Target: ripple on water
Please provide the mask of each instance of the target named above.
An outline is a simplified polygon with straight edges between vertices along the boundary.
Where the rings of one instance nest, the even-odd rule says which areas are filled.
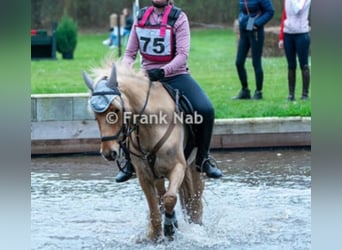
[[[311,171],[308,152],[295,153],[295,157],[286,152],[261,152],[263,160],[253,165],[255,159],[247,153],[233,157],[233,154],[216,154],[224,173],[224,178],[217,180],[207,179],[203,199],[204,209],[203,226],[185,223],[179,203],[176,207],[179,227],[173,240],[161,239],[157,244],[146,241],[146,234],[148,218],[148,210],[146,201],[137,180],[133,179],[123,184],[114,183],[115,172],[106,164],[83,167],[91,162],[97,162],[91,157],[78,157],[76,167],[72,168],[75,158],[62,159],[68,167],[56,168],[57,163],[49,158],[49,164],[40,169],[41,159],[33,160],[33,170],[31,176],[31,239],[32,249],[177,249],[254,249],[258,250],[273,249],[311,249]],[[293,160],[299,156],[308,160],[296,165]]]

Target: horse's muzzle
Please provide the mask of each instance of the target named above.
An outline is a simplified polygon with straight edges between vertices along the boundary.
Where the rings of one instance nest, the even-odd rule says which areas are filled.
[[[101,153],[104,158],[110,161],[112,161],[116,160],[118,156],[118,152],[115,150],[111,150],[104,152],[102,151]]]

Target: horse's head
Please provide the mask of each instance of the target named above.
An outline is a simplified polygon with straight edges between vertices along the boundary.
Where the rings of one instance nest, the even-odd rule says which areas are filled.
[[[101,136],[101,154],[108,160],[115,160],[119,155],[119,151],[120,147],[119,142],[122,139],[124,130],[123,113],[123,104],[120,91],[118,85],[115,65],[114,64],[109,79],[106,75],[95,83],[87,73],[83,70],[83,77],[87,87],[91,90],[91,95],[89,98],[89,103],[90,107],[94,113],[98,124]]]

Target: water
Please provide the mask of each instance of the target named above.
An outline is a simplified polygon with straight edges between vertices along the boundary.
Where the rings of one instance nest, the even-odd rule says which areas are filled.
[[[146,233],[148,221],[148,209],[146,201],[136,178],[120,185],[113,180],[118,170],[99,156],[75,156],[47,158],[32,158],[31,189],[31,249],[202,249],[255,249],[259,250],[274,249],[311,249],[311,150],[296,150],[278,150],[235,152],[216,152],[214,156],[220,164],[224,177],[218,180],[206,179],[206,186],[203,197],[204,207],[203,226],[187,224],[184,220],[179,203],[176,207],[179,228],[173,241],[164,239],[157,243],[146,242]]]

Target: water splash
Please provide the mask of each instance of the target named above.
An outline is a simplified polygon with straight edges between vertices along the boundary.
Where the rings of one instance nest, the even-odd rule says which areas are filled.
[[[107,162],[103,162],[96,156],[88,157],[48,159],[32,159],[31,190],[31,239],[32,249],[182,249],[251,249],[255,250],[274,249],[311,249],[311,179],[310,152],[284,151],[285,152],[265,152],[216,154],[225,177],[218,180],[207,179],[204,193],[203,226],[185,222],[179,203],[176,208],[179,227],[173,239],[163,238],[156,243],[146,240],[146,233],[148,222],[148,210],[146,201],[136,178],[122,184],[115,183],[114,178],[117,172]]]

